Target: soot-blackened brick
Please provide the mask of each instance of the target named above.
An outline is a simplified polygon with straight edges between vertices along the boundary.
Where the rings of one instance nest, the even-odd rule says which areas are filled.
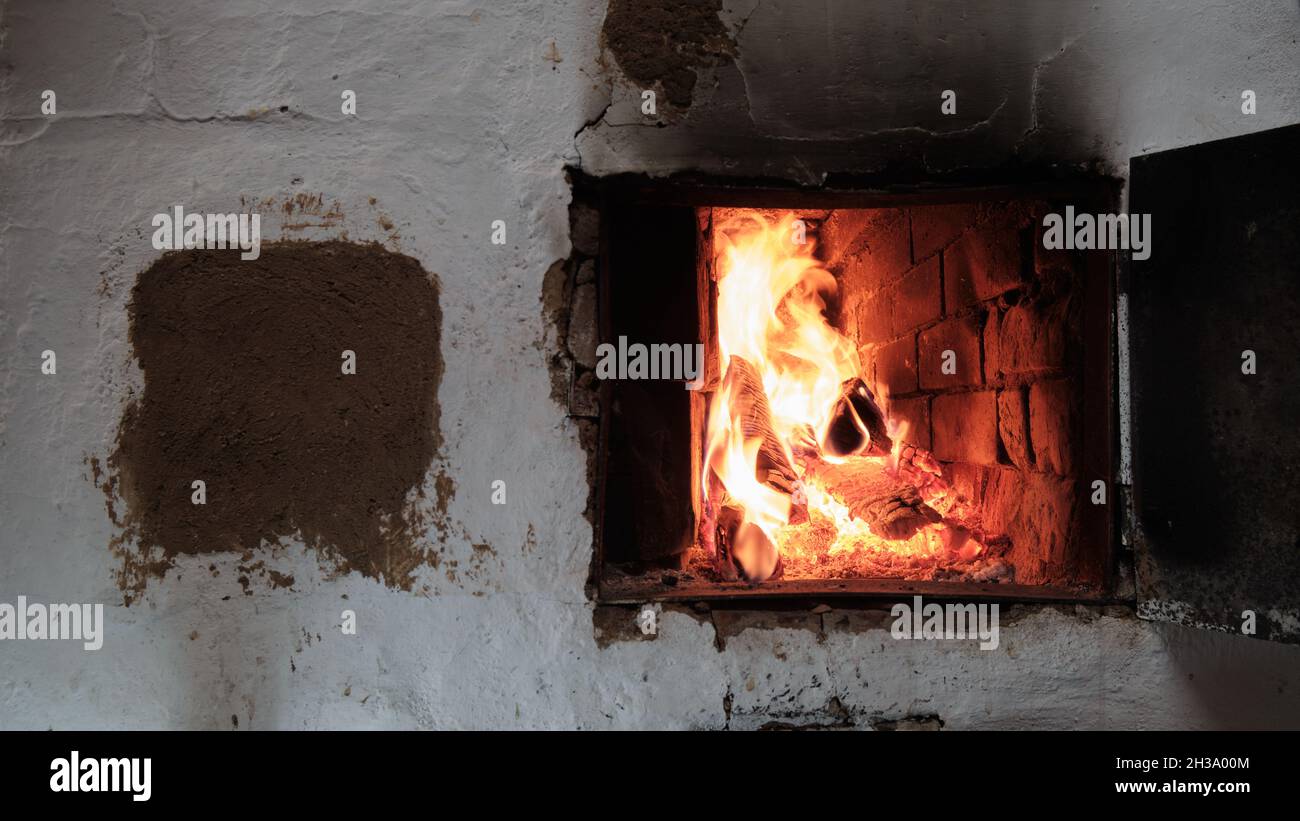
[[[1027,398],[1024,388],[1017,387],[1004,390],[998,392],[998,425],[1000,438],[1004,452],[1011,464],[1020,469],[1029,469],[1032,465],[1030,446]]]
[[[946,310],[951,313],[975,302],[992,299],[1023,284],[1020,231],[1013,227],[999,226],[988,226],[967,232],[955,243],[943,252]]]
[[[962,317],[951,318],[921,332],[918,338],[921,389],[937,390],[977,385],[981,382],[981,318],[977,315],[967,315]],[[952,373],[944,373],[945,351],[952,351]]]
[[[915,336],[908,335],[896,341],[879,346],[874,349],[875,377],[878,389],[888,397],[915,392],[918,388],[916,361]]]
[[[1075,467],[1074,451],[1078,428],[1077,394],[1072,383],[1064,378],[1035,383],[1029,388],[1029,410],[1031,438],[1037,468],[1065,476],[1073,475]]]
[[[934,398],[931,407],[931,423],[934,454],[940,459],[964,462],[980,465],[997,465],[998,459],[997,401],[995,391],[979,391],[966,393],[939,395]]]

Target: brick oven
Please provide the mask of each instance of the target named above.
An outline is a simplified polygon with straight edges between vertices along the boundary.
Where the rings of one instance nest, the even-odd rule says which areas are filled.
[[[1113,593],[1113,517],[1105,496],[1112,467],[1114,254],[1042,250],[1043,216],[1065,208],[1112,211],[1116,187],[1104,179],[911,189],[811,191],[629,178],[584,183],[600,214],[600,335],[605,342],[699,344],[704,362],[693,391],[681,379],[601,381],[602,434],[597,575],[600,593],[609,600],[925,594],[1096,601]],[[727,276],[735,293],[744,291],[728,261],[757,226],[782,233],[808,272],[788,294],[815,289],[810,304],[826,325],[810,350],[749,355],[766,362],[763,429],[782,427],[780,371],[842,347],[840,370],[808,381],[835,382],[843,394],[820,422],[790,423],[781,443],[757,455],[759,484],[795,500],[761,538],[717,469],[718,395],[741,392],[736,353],[727,351]],[[790,310],[783,292],[758,314],[779,317]],[[748,440],[756,429],[746,399],[744,424],[735,441]],[[745,559],[755,538],[772,561]]]
[[[1297,406],[1294,196],[1295,126],[1134,158],[1130,181],[1057,169],[905,180],[840,178],[817,187],[689,174],[657,179],[626,173],[594,178],[573,169],[575,254],[566,265],[575,310],[566,318],[571,361],[568,402],[588,438],[595,536],[591,580],[598,601],[614,606],[663,600],[774,607],[835,598],[843,606],[920,594],[939,598],[1123,604],[1145,618],[1295,642],[1295,627],[1296,440],[1289,426]],[[1082,214],[1144,220],[1154,228],[1141,252],[1111,243],[1067,246],[1045,241],[1048,221]],[[625,357],[640,344],[652,359],[697,348],[697,372],[600,373],[597,342]]]

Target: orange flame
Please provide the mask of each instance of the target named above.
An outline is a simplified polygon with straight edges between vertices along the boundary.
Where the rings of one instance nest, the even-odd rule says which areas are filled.
[[[814,256],[814,246],[794,214],[786,214],[772,224],[757,212],[740,212],[715,230],[715,241],[721,245],[718,286],[718,334],[724,372],[731,356],[742,356],[759,372],[771,408],[773,428],[782,442],[789,443],[809,425],[819,441],[828,427],[842,382],[861,373],[855,344],[830,326],[825,317],[826,299],[835,294],[838,283]]]
[[[733,357],[742,357],[757,370],[770,408],[772,426],[788,462],[793,465],[792,443],[810,437],[823,441],[832,420],[843,382],[862,372],[855,344],[830,325],[825,316],[827,301],[835,295],[837,282],[814,256],[814,245],[794,213],[770,219],[760,212],[739,211],[716,226],[718,285],[717,318],[720,352],[724,374]],[[708,419],[704,487],[708,488],[708,471],[714,471],[730,498],[744,508],[743,525],[754,524],[769,538],[769,549],[736,556],[751,580],[763,580],[775,570],[775,547],[781,544],[780,532],[790,519],[791,498],[755,479],[760,439],[746,439],[727,384],[712,397]],[[845,509],[817,487],[804,484],[799,491],[802,501],[833,520],[844,541],[867,533],[865,523],[850,519]]]

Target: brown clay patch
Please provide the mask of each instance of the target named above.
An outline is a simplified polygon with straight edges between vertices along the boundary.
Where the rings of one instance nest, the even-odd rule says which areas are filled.
[[[436,281],[416,260],[378,246],[333,242],[264,244],[258,260],[241,261],[237,251],[198,250],[167,253],[139,276],[130,305],[130,340],[144,376],[144,391],[122,414],[115,451],[108,460],[116,492],[126,504],[116,545],[123,560],[121,588],[138,593],[149,575],[161,575],[176,555],[250,550],[297,534],[326,560],[409,590],[413,571],[424,559],[423,479],[441,445],[437,391],[444,367],[439,349],[441,317]],[[206,482],[206,505],[191,503],[193,480]],[[356,374],[342,374],[344,350],[356,353]],[[276,576],[275,587],[292,585],[292,578]]]
[[[697,69],[730,63],[735,57],[735,43],[718,15],[722,0],[610,0],[602,32],[605,45],[613,54],[619,66],[628,77],[649,89],[658,84],[671,104],[682,109],[690,107],[697,78]]]

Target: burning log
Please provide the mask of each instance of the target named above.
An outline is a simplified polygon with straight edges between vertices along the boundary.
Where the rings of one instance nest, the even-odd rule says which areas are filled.
[[[841,386],[841,394],[834,408],[832,419],[822,445],[824,451],[834,456],[843,457],[860,454],[881,456],[889,454],[894,446],[888,432],[885,416],[876,401],[874,395],[861,378],[855,377],[845,381]]]
[[[920,494],[942,510],[942,518],[945,525],[944,543],[948,552],[968,561],[983,550],[1005,549],[1010,541],[1004,534],[990,533],[985,529],[981,512],[969,499],[956,493],[944,476],[942,466],[929,451],[905,443],[891,461],[890,472],[917,489]]]
[[[751,522],[744,521],[744,509],[735,504],[724,503],[717,515],[715,541],[716,548],[715,565],[724,580],[732,581],[742,578],[747,581],[758,582],[782,577],[783,568],[779,551],[759,526]]]
[[[722,388],[728,399],[725,408],[745,441],[758,443],[753,479],[790,500],[787,523],[797,524],[808,520],[806,503],[796,497],[799,479],[772,424],[770,407],[758,371],[743,357],[731,356]],[[746,521],[744,507],[727,493],[719,464],[714,462],[708,472],[704,510],[700,539],[706,547],[711,547],[719,571],[727,580],[742,577],[749,581],[762,581],[781,573],[780,556],[776,546],[756,522]]]
[[[772,425],[770,408],[760,375],[756,369],[742,357],[731,355],[724,382],[724,390],[730,391],[731,412],[740,422],[745,440],[760,439],[760,444],[755,473],[757,480],[787,495],[792,495],[798,483],[798,476],[786,457],[786,453]]]
[[[814,475],[825,491],[846,507],[852,516],[866,523],[874,534],[883,539],[894,541],[907,539],[926,526],[942,521],[942,516],[925,502],[914,486],[890,474],[879,461],[868,459],[850,459],[842,464],[819,462],[809,463],[809,472]]]
[[[699,525],[698,542],[712,556],[715,569],[722,580],[758,582],[771,578],[780,578],[783,574],[783,565],[777,548],[757,525],[744,522],[744,508],[728,495],[722,481],[714,472],[710,471]],[[800,509],[805,522],[807,517],[806,506]],[[792,519],[795,510],[792,506]]]
[[[896,454],[896,458],[891,459],[891,469],[902,479],[913,485],[927,497],[931,497],[948,492],[949,487],[947,482],[943,477],[942,467],[930,452],[910,444],[903,444]]]

